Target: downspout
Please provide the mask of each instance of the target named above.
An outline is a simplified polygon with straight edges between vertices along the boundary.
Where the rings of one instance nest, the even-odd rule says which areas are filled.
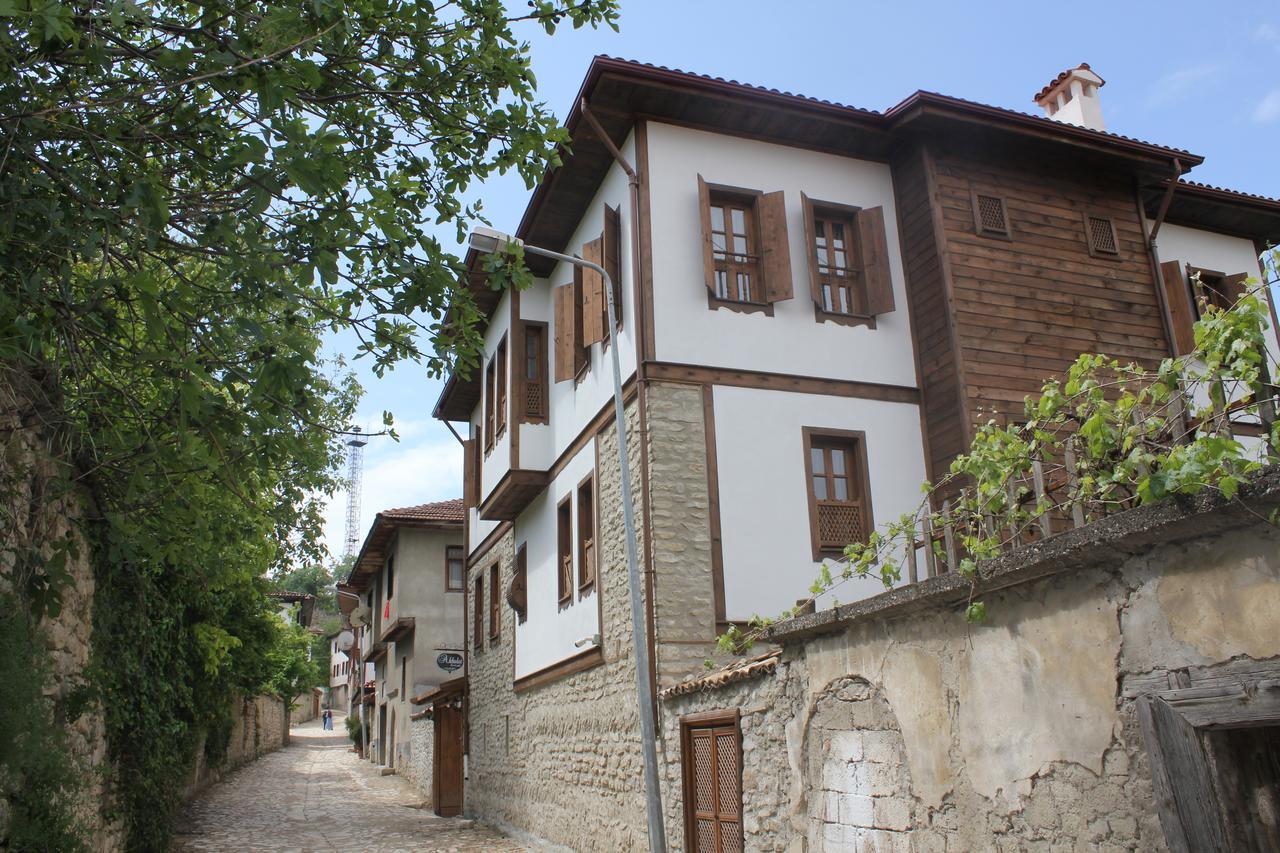
[[[1154,223],[1147,234],[1147,221],[1140,186],[1135,182],[1135,200],[1145,239],[1148,258],[1161,314],[1162,324],[1165,331],[1171,355],[1176,355],[1174,331],[1171,312],[1166,297],[1166,284],[1163,280],[1156,239],[1170,205],[1179,177],[1184,171],[1179,159],[1175,157],[1172,162],[1174,172],[1169,181]]]

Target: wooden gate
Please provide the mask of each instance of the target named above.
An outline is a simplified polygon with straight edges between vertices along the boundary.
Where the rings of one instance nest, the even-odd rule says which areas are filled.
[[[698,853],[740,853],[742,849],[740,732],[737,711],[694,715],[682,719],[682,755],[686,827],[686,849]]]

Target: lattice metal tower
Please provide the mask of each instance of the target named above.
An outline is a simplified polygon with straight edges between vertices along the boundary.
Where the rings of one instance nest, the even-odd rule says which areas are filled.
[[[352,437],[346,442],[348,449],[348,497],[346,515],[346,526],[344,556],[354,556],[360,541],[360,512],[362,481],[363,451],[369,440],[361,434],[361,428],[357,426],[352,428]]]

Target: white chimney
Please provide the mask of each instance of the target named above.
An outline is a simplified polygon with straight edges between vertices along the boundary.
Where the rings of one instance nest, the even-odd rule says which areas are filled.
[[[1086,62],[1076,67],[1062,72],[1033,98],[1045,111],[1046,115],[1052,119],[1100,131],[1105,130],[1098,91],[1106,82],[1089,68]]]

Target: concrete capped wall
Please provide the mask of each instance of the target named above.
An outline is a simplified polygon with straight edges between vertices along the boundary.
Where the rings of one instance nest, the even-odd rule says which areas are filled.
[[[707,710],[742,708],[744,767],[758,767],[764,786],[756,791],[744,782],[744,826],[756,828],[748,843],[755,850],[834,849],[854,843],[889,850],[999,849],[1014,850],[1095,845],[1103,849],[1164,849],[1145,746],[1136,717],[1135,690],[1173,670],[1191,667],[1210,673],[1245,662],[1280,658],[1280,530],[1255,517],[1212,532],[1151,530],[1112,543],[1112,557],[1033,576],[1002,590],[983,593],[990,620],[981,626],[966,626],[959,606],[948,604],[864,613],[833,633],[788,641],[775,672],[757,679],[664,699],[663,709],[668,738],[678,731],[680,716]],[[668,820],[673,849],[684,849],[678,766],[668,766]],[[878,707],[862,717],[845,701],[843,724],[834,725],[833,698],[852,685],[863,685]]]

